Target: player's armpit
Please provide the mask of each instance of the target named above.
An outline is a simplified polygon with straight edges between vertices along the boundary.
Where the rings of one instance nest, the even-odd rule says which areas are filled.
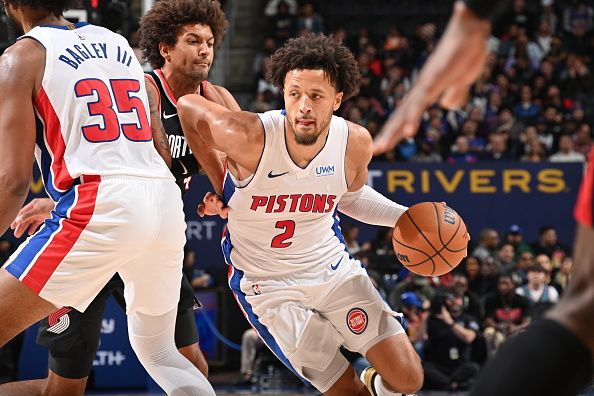
[[[156,149],[169,168],[171,168],[172,160],[170,148],[167,136],[161,120],[160,111],[160,101],[159,94],[156,87],[154,85],[149,79],[145,77],[145,83],[148,96],[150,111],[150,118],[151,130],[154,144]]]

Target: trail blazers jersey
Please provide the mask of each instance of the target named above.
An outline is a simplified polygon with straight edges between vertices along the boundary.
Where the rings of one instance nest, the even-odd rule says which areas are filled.
[[[253,177],[243,188],[228,171],[224,184],[224,199],[230,208],[227,233],[223,241],[223,248],[227,262],[251,276],[270,276],[286,274],[329,263],[334,263],[343,256],[346,249],[339,227],[336,211],[338,202],[347,189],[344,167],[349,127],[344,119],[333,116],[325,145],[313,160],[303,169],[296,165],[288,154],[285,138],[285,117],[282,111],[271,111],[259,115],[265,130],[265,145],[259,165]]]
[[[172,159],[180,159],[172,168],[177,183],[182,191],[186,191],[189,187],[191,176],[199,172],[200,167],[196,159],[192,153],[188,145],[182,129],[179,117],[177,113],[177,102],[161,70],[157,70],[147,73],[150,83],[153,83],[159,92],[159,112],[163,126],[168,137]],[[202,94],[205,89],[206,80],[199,87],[199,91],[196,93]],[[178,165],[181,169],[177,169]]]

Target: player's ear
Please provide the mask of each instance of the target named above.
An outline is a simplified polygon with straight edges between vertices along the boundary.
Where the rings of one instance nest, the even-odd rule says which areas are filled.
[[[335,97],[335,99],[333,107],[333,111],[337,111],[338,109],[341,105],[344,94],[343,92],[338,92]]]
[[[170,51],[171,51],[171,47],[168,45],[162,42],[160,42],[159,45],[159,51],[162,57],[168,62],[172,61],[171,60]]]

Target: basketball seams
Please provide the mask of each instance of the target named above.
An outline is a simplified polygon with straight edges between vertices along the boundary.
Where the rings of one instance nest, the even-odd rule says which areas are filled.
[[[406,265],[402,264],[406,267],[416,267],[423,264],[427,263],[430,260],[432,264],[433,268],[433,269],[431,273],[432,275],[435,271],[436,266],[434,261],[434,257],[438,254],[435,254],[431,256],[426,253],[426,252],[403,243],[394,237],[392,237],[393,241],[394,241],[406,248],[416,251],[423,254],[428,258],[420,262],[414,264]]]
[[[409,213],[409,211],[406,211],[405,213],[410,220],[411,222],[420,234],[426,241],[433,250],[434,248],[434,250],[436,254],[438,253],[438,249],[435,248],[431,242],[425,235],[419,227],[413,218]]]

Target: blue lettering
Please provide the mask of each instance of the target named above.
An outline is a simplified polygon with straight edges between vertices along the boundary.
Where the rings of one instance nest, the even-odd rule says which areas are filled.
[[[96,58],[87,47],[85,44],[81,44],[85,49],[91,58]]]
[[[85,61],[84,60],[84,59],[79,56],[73,51],[72,50],[67,48],[66,51],[67,52],[74,58],[74,60],[80,64]]]
[[[74,47],[85,59],[89,59],[90,58],[88,54],[84,51],[82,50],[80,46],[76,45],[74,45]]]
[[[97,44],[93,43],[91,43],[91,45],[95,52],[98,58],[103,58],[100,53],[99,48],[98,50]]]
[[[69,65],[75,69],[79,68],[78,67],[78,63],[75,62],[70,59],[66,56],[65,55],[61,55],[58,59],[63,62]]]
[[[107,59],[107,44],[105,43],[98,43],[99,46],[103,52],[103,57]]]

